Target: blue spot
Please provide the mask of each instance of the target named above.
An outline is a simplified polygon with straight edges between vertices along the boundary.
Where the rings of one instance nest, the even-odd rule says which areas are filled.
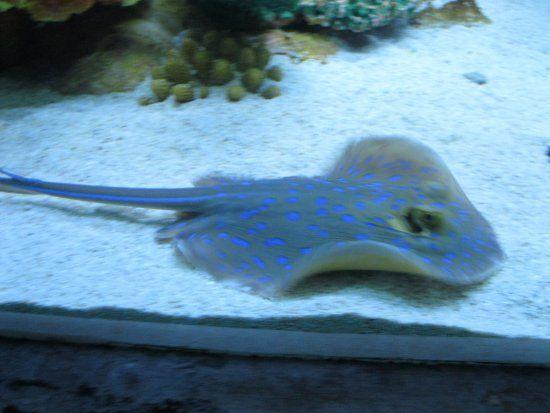
[[[263,276],[258,279],[259,282],[264,283],[273,281],[273,277],[269,276]]]
[[[316,200],[316,205],[319,206],[323,206],[327,204],[328,202],[328,198],[326,197],[318,197]]]
[[[220,238],[224,238],[222,239],[228,238],[229,235],[226,233],[219,233],[218,236]]]
[[[363,164],[367,164],[371,162],[373,158],[372,156],[367,156],[369,157],[365,158],[363,162],[365,163]]]
[[[306,255],[311,253],[312,252],[312,248],[308,247],[305,247],[300,249],[301,254]]]
[[[350,191],[355,191],[359,188],[356,186],[347,186],[346,189]]]
[[[221,250],[217,250],[216,252],[218,257],[221,259],[227,259],[228,255],[223,251]]]
[[[249,269],[252,266],[247,262],[244,261],[240,263],[239,268],[243,270]]]
[[[304,188],[310,190],[314,189],[314,185],[312,184],[306,184],[305,183]]]
[[[359,240],[363,240],[371,238],[368,235],[364,234],[356,234],[355,237],[355,239]]]
[[[429,257],[422,257],[422,260],[427,263],[429,264],[433,262],[432,261]]]
[[[356,220],[355,216],[354,216],[350,214],[343,214],[341,218],[344,222],[348,223],[355,222]]]
[[[380,224],[386,224],[386,221],[380,217],[376,217],[375,216],[374,221]]]
[[[258,211],[254,209],[255,210],[246,211],[240,214],[240,218],[243,219],[250,219],[259,213],[258,212]]]
[[[288,212],[286,216],[288,220],[292,221],[296,221],[300,220],[300,213],[295,211]]]
[[[296,197],[288,197],[287,199],[286,197],[286,202],[291,203],[296,203],[298,202],[298,198]]]
[[[394,201],[398,204],[406,204],[407,202],[407,200],[403,198],[398,198]]]
[[[440,202],[433,202],[431,205],[438,208],[444,208],[447,206],[444,203]]]
[[[390,208],[392,208],[390,209],[396,211],[400,209],[400,206],[396,204],[392,204]]]
[[[266,240],[265,239],[264,245],[269,246],[281,246],[286,244],[284,240],[280,238],[270,238]]]
[[[307,229],[312,231],[316,231],[320,229],[320,226],[318,225],[309,225],[308,224]]]
[[[295,189],[290,189],[289,191],[288,189],[288,194],[293,195],[297,195],[299,191]]]
[[[289,271],[293,269],[293,266],[290,264],[288,264],[283,267],[286,271]]]
[[[318,210],[317,208],[316,215],[319,216],[323,216],[328,215],[328,210],[325,208],[319,208]]]
[[[344,192],[345,190],[341,187],[334,187],[331,189],[335,192]]]
[[[248,195],[246,194],[238,194],[235,196],[239,199],[244,199],[248,198]]]
[[[403,177],[403,175],[397,174],[398,175],[394,175],[388,178],[389,181],[393,182],[401,180]]]
[[[257,235],[258,233],[259,232],[255,229],[251,228],[252,229],[248,229],[247,232],[250,235]]]
[[[250,243],[244,239],[239,237],[233,237],[232,240],[232,242],[236,245],[244,247],[249,247],[250,245]]]
[[[366,203],[361,201],[357,202],[356,202],[355,206],[359,209],[364,210],[366,209]]]
[[[329,232],[324,230],[320,230],[316,232],[316,236],[317,235],[321,237],[325,238],[329,237]]]
[[[340,213],[344,211],[346,206],[339,204],[332,206],[332,211],[336,213]]]
[[[269,198],[265,198],[262,202],[262,203],[267,204],[272,204],[276,202],[277,201],[276,198],[272,197],[267,197]]]
[[[281,265],[284,265],[289,263],[289,259],[287,257],[283,256],[279,256],[278,258],[277,256],[277,263]]]
[[[375,175],[374,173],[367,173],[363,175],[363,178],[366,179],[372,179],[376,176]]]
[[[265,264],[263,260],[260,258],[256,256],[252,256],[252,260],[259,268],[263,269],[265,268]]]
[[[259,222],[256,224],[256,228],[259,230],[265,230],[267,228],[267,224],[263,222]]]
[[[377,227],[374,223],[370,222],[365,222],[365,225],[371,228],[375,228]]]
[[[218,193],[214,196],[217,198],[220,198],[225,197],[229,194],[226,193]]]
[[[205,243],[210,245],[214,242],[208,235],[204,234],[201,237],[201,238]]]

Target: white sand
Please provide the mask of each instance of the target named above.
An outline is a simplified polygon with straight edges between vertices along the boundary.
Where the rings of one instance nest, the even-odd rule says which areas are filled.
[[[140,92],[102,96],[64,97],[4,79],[0,83],[0,164],[32,177],[67,182],[130,186],[187,187],[194,178],[213,172],[273,177],[316,174],[327,168],[348,140],[367,135],[398,134],[421,139],[441,154],[477,208],[491,221],[509,258],[501,271],[482,286],[458,292],[394,275],[367,275],[363,281],[343,279],[338,285],[313,282],[310,293],[271,301],[214,281],[208,274],[185,267],[170,244],[155,244],[154,232],[173,217],[170,213],[89,204],[38,197],[0,195],[0,303],[19,301],[81,309],[110,306],[196,317],[211,315],[251,317],[354,314],[403,322],[429,323],[513,336],[550,337],[550,164],[545,154],[550,138],[550,41],[548,34],[550,3],[546,0],[479,1],[492,24],[474,27],[455,26],[447,29],[406,28],[397,36],[373,37],[371,45],[359,51],[342,50],[325,65],[313,61],[294,66],[284,57],[277,57],[285,72],[281,97],[270,102],[253,96],[235,105],[225,101],[220,90],[208,99],[177,107],[167,102],[146,107],[135,104]],[[463,78],[464,72],[483,72],[489,82],[481,87]]]

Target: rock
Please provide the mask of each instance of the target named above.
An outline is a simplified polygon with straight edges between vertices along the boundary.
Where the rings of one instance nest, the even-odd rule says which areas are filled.
[[[469,72],[462,75],[464,76],[464,77],[474,83],[479,84],[477,85],[482,85],[487,83],[487,79],[486,76],[478,72]]]

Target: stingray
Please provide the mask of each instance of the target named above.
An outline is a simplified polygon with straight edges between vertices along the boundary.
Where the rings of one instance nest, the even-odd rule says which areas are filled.
[[[223,280],[235,280],[262,295],[274,296],[284,293],[306,277],[320,273],[347,270],[370,270],[414,274],[457,286],[479,283],[494,273],[504,258],[492,227],[471,203],[439,156],[428,147],[416,141],[400,137],[365,138],[350,144],[330,171],[319,177],[287,177],[276,179],[249,179],[210,176],[197,181],[194,187],[173,189],[112,187],[59,183],[30,179],[1,169],[0,190],[26,194],[42,194],[85,201],[178,211],[179,220],[157,232],[158,240],[172,240],[187,262]]]

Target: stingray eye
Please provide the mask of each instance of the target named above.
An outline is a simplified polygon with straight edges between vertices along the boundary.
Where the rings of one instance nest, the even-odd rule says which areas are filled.
[[[411,232],[416,233],[420,233],[424,231],[435,231],[442,227],[443,222],[443,218],[441,213],[434,211],[420,208],[416,207],[412,207],[405,213],[405,218],[409,227]]]

